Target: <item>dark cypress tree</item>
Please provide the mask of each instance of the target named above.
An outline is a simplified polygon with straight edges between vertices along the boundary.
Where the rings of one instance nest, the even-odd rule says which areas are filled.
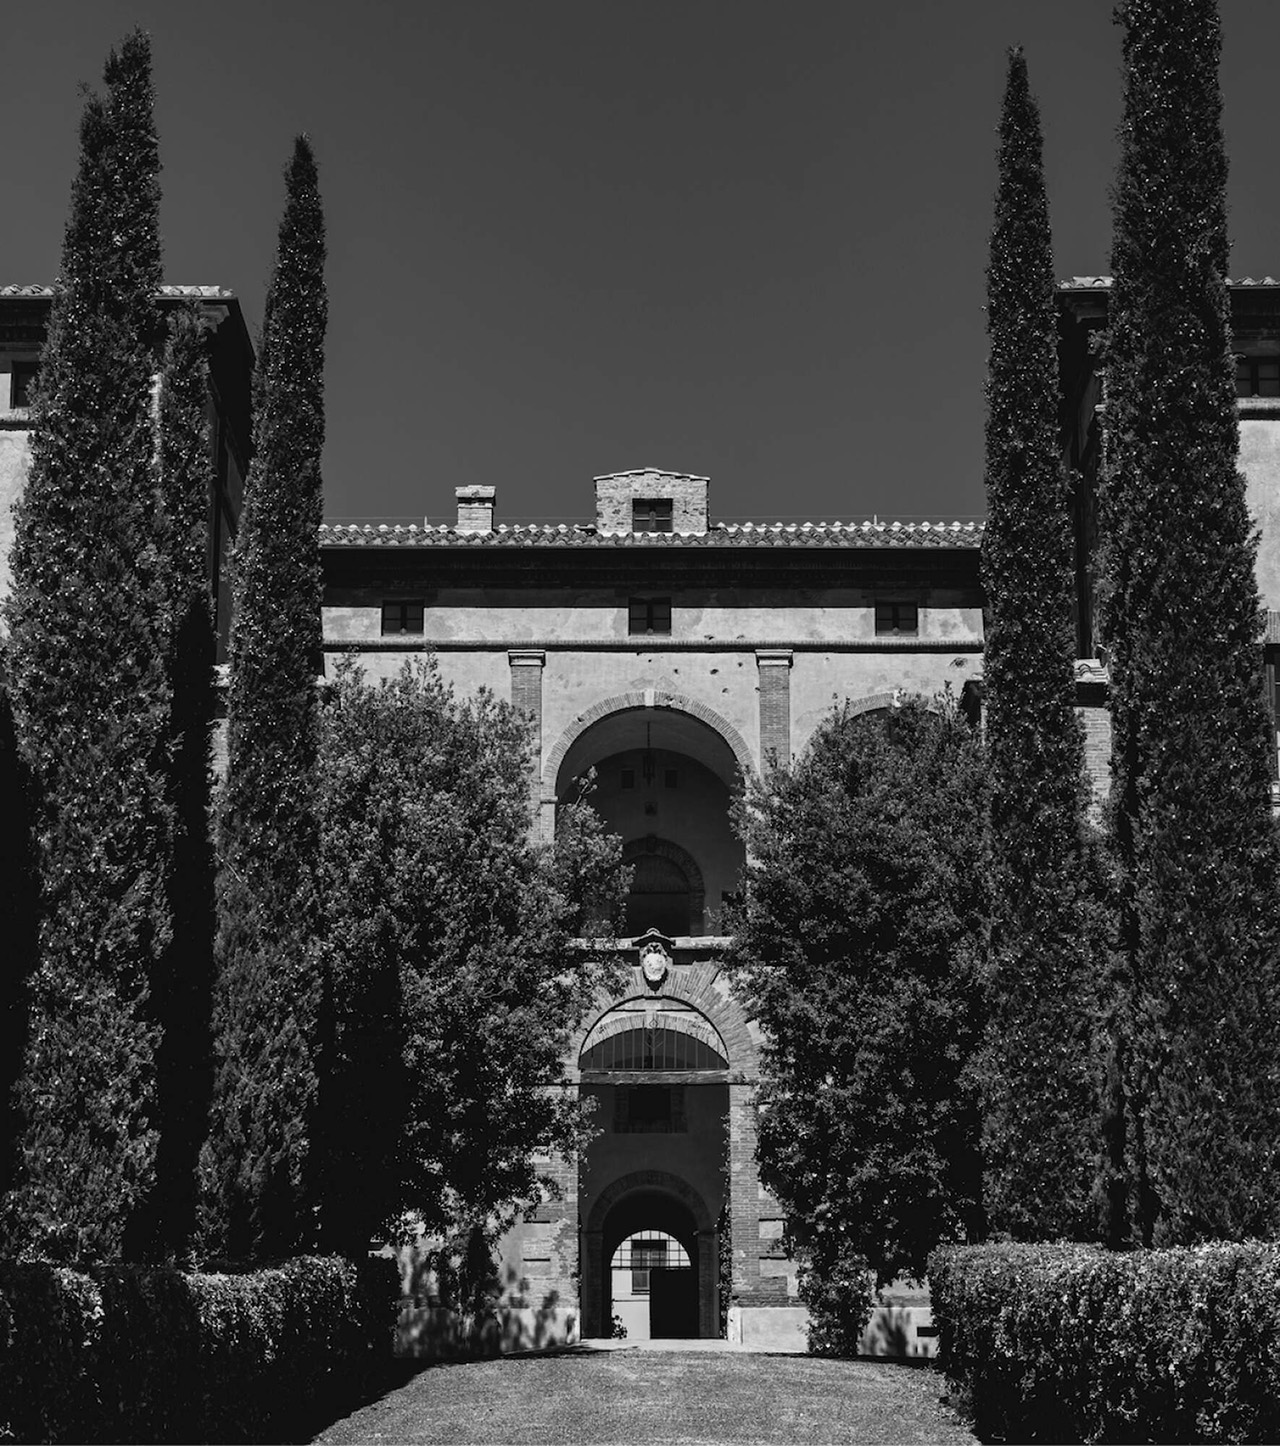
[[[1272,1235],[1278,1222],[1280,1110],[1280,977],[1277,966],[1280,861],[1268,807],[1269,747],[1261,681],[1260,604],[1254,573],[1255,540],[1237,462],[1238,435],[1228,293],[1224,154],[1218,74],[1220,27],[1215,0],[1131,0],[1121,8],[1126,82],[1115,212],[1107,367],[1104,582],[1114,729],[1112,821],[1122,889],[1122,941],[1130,992],[1131,1052],[1128,1070],[1140,1237],[1165,1242]]]
[[[31,980],[37,961],[39,876],[36,862],[32,781],[18,748],[12,709],[4,674],[4,657],[0,655],[0,820],[0,918],[5,919],[5,948],[0,967],[0,1201],[16,1184],[24,1125],[15,1086],[20,1078],[28,1040]],[[0,1213],[0,1254],[7,1234],[5,1218]]]
[[[324,431],[323,372],[326,314],[324,225],[314,159],[308,139],[299,136],[286,174],[287,196],[255,377],[254,453],[234,557],[227,776],[219,804],[219,978],[215,994],[216,1076],[213,1133],[206,1156],[207,1244],[235,1255],[286,1255],[314,1242],[316,1223],[307,1151],[317,1087],[316,1051],[321,997],[312,953],[318,918],[314,883],[318,834],[314,798],[318,734],[317,674],[321,655],[321,579],[317,539],[322,507],[320,462]]]
[[[39,381],[30,472],[18,512],[9,607],[11,684],[18,743],[36,791],[41,907],[39,963],[31,982],[31,1026],[19,1096],[25,1122],[22,1177],[9,1202],[17,1248],[59,1259],[110,1259],[120,1254],[129,1216],[151,1183],[155,1151],[154,1103],[156,1029],[148,1013],[148,982],[170,939],[169,908],[163,884],[170,829],[166,782],[169,705],[151,406],[156,293],[160,282],[158,157],[147,37],[136,32],[106,61],[106,96],[88,98],[81,126],[81,155]]]
[[[169,783],[175,830],[165,886],[174,928],[152,988],[151,1016],[162,1032],[157,1059],[157,1120],[159,1134],[154,1191],[131,1228],[130,1254],[144,1258],[180,1260],[189,1255],[195,1230],[199,1154],[207,1133],[212,1076],[210,1033],[214,966],[214,875],[210,812],[212,776],[210,750],[216,700],[214,680],[216,645],[208,566],[208,508],[214,480],[208,419],[209,377],[204,326],[196,309],[175,315],[160,374],[157,459],[166,532],[168,641],[166,661],[171,696]]]
[[[986,1069],[985,1186],[991,1226],[1019,1238],[1091,1237],[1097,1229],[1095,1190],[1101,1072],[1093,942],[1095,912],[1089,900],[1082,735],[1074,705],[1072,606],[1073,567],[1069,482],[1060,459],[1057,435],[1058,375],[1051,238],[1043,174],[1040,120],[1021,51],[1012,51],[1000,126],[999,177],[987,280],[989,355],[986,438],[988,517],[983,546],[983,576],[991,610],[985,650],[986,726],[991,788],[990,837],[993,886],[992,993]]]

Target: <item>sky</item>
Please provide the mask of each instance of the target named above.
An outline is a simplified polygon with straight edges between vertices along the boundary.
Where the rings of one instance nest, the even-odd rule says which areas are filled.
[[[593,476],[647,466],[710,476],[713,518],[972,517],[983,512],[984,271],[995,180],[995,137],[1008,45],[1023,45],[1045,128],[1047,177],[1059,277],[1106,272],[1121,79],[1113,0],[773,0],[364,0],[356,5],[320,0],[43,0],[8,8],[0,132],[7,135],[1,284],[54,279],[76,154],[81,85],[98,86],[106,52],[136,25],[151,32],[163,166],[162,226],[168,280],[234,289],[256,336],[283,202],[282,170],[299,130],[315,144],[328,223],[325,508],[332,519],[449,522],[457,485],[495,485],[499,523],[590,518]],[[1280,180],[1274,143],[1278,0],[1222,0],[1233,276],[1280,275]]]

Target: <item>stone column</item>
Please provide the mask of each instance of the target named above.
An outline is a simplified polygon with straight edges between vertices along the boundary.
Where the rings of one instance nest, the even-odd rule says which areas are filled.
[[[789,768],[791,760],[790,683],[793,654],[791,649],[761,649],[756,651],[759,679],[759,710],[760,760],[762,768],[768,769],[771,754],[780,767]]]
[[[532,808],[532,827],[536,830],[541,826],[543,742],[542,731],[542,698],[545,652],[537,649],[518,649],[507,652],[511,674],[511,698],[514,708],[532,721],[530,777],[530,792]]]

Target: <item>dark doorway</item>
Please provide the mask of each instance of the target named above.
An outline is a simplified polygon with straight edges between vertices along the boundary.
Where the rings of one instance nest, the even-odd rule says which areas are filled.
[[[652,1338],[685,1339],[697,1338],[699,1334],[697,1273],[693,1267],[666,1267],[650,1269],[650,1333]]]

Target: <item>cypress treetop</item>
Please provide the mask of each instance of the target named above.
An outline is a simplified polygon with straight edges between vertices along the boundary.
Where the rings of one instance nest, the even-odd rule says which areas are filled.
[[[62,1259],[118,1259],[131,1212],[151,1183],[156,1145],[152,1112],[156,1031],[147,1011],[149,980],[171,932],[164,877],[172,824],[165,779],[169,708],[159,506],[153,469],[151,387],[160,274],[158,161],[148,38],[139,31],[106,61],[106,95],[88,97],[80,126],[81,153],[36,395],[30,470],[17,515],[8,616],[10,673],[18,745],[33,782],[39,846],[40,958],[31,987],[31,1029],[19,1101],[26,1119],[21,1180],[10,1202],[11,1242],[18,1249]]]

